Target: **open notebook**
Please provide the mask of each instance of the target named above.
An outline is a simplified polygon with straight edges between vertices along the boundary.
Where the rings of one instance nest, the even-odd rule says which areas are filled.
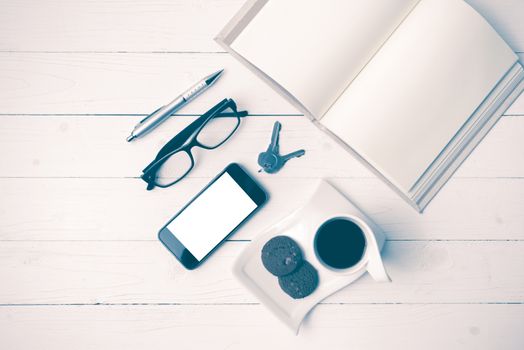
[[[243,63],[379,175],[420,212],[524,88],[524,73],[516,55],[480,15],[462,0],[340,0],[318,1],[284,0],[250,0],[227,25],[215,40]]]

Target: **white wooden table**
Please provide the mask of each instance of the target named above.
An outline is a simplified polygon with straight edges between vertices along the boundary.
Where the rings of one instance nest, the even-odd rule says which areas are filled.
[[[421,216],[368,171],[310,124],[305,118],[217,46],[211,39],[242,4],[243,0],[90,0],[0,0],[0,349],[14,349],[514,349],[524,349],[524,95],[516,102]],[[232,262],[256,234],[300,205],[310,194],[318,178],[327,177],[386,230],[388,238],[383,257],[394,283],[378,285],[367,276],[320,304],[306,320],[298,337],[292,334],[231,276]],[[256,175],[271,194],[271,201],[202,267],[188,273],[156,239],[157,230],[216,173],[233,160],[257,173],[256,155],[267,146],[274,120],[283,122],[281,150],[289,151],[304,147],[307,156],[290,162],[279,175]],[[215,152],[197,152],[198,166],[185,181],[169,189],[148,192],[138,176],[162,144],[202,112],[224,97],[231,97],[252,114],[231,141]],[[147,137],[129,145],[124,139],[138,120],[200,78],[222,67],[227,71],[215,87]],[[467,0],[486,17],[524,59],[524,0]]]

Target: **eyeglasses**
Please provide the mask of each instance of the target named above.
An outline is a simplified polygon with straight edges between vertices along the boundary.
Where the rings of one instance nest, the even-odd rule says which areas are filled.
[[[173,185],[181,180],[194,168],[195,161],[190,149],[196,146],[205,149],[211,150],[217,148],[223,144],[233,135],[240,125],[241,118],[247,116],[247,111],[238,111],[235,102],[231,99],[224,99],[185,128],[165,145],[164,145],[155,158],[143,171],[141,178],[148,184],[147,190],[152,190],[155,186],[165,188]]]

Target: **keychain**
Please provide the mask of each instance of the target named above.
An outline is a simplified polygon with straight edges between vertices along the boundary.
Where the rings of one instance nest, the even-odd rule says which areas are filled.
[[[279,171],[289,159],[302,156],[305,154],[305,150],[300,150],[284,155],[279,155],[279,135],[281,128],[281,122],[276,121],[274,125],[270,144],[268,148],[265,152],[261,152],[258,157],[258,164],[262,167],[258,172],[264,171],[267,173],[275,173]]]

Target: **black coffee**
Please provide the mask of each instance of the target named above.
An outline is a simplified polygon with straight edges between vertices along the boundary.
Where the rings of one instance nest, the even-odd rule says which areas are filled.
[[[322,262],[331,267],[338,269],[344,269],[355,265],[360,261],[364,253],[366,242],[364,234],[361,228],[355,223],[346,219],[337,218],[325,222],[319,229],[316,234],[314,244],[317,255]]]

